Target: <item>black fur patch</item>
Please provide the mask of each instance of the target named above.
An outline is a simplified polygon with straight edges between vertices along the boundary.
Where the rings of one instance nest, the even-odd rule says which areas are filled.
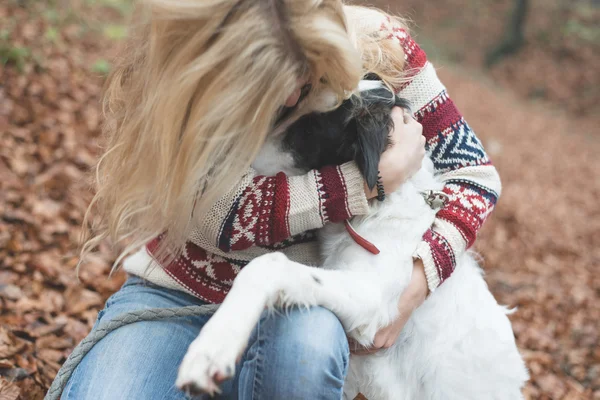
[[[396,96],[386,88],[378,88],[361,92],[360,97],[356,96],[345,101],[339,108],[327,113],[317,113],[309,114],[301,118],[289,127],[284,135],[283,144],[283,150],[292,153],[297,168],[305,170],[317,169],[327,165],[339,165],[352,160],[356,162],[368,185],[371,189],[375,186],[378,175],[378,166],[381,155],[390,144],[389,134],[393,127],[393,122],[391,118],[391,109],[396,106],[408,109],[410,105],[407,101]]]

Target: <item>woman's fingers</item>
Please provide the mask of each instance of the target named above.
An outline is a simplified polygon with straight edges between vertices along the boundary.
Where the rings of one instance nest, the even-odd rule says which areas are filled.
[[[349,347],[351,354],[361,355],[365,355],[372,354],[381,350],[391,347],[395,342],[397,335],[396,330],[394,324],[387,327],[381,329],[376,335],[373,342],[374,345],[366,347],[361,345],[351,338],[348,338]]]

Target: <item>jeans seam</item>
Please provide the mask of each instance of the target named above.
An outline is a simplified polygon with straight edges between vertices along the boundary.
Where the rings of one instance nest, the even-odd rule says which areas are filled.
[[[344,349],[344,353],[342,357],[343,364],[343,368],[344,380],[347,375],[348,371],[350,358],[351,357],[349,345],[346,341],[346,343],[347,344],[343,345]]]
[[[257,327],[257,343],[258,347],[257,351],[256,364],[254,371],[253,385],[252,396],[252,400],[257,400],[262,398],[259,395],[262,389],[262,367],[264,356],[263,351],[264,343],[264,339],[262,333],[264,330],[261,329],[261,324],[262,320],[260,318]]]
[[[104,309],[107,309],[115,303],[124,293],[124,288],[121,288],[110,296],[105,303],[105,305]]]
[[[119,290],[112,294],[107,300],[105,304],[105,309],[110,307],[112,305],[121,297],[127,294],[127,289],[133,287],[144,286],[148,286],[148,282],[138,277],[134,276],[130,276],[124,283]],[[155,285],[153,287],[158,289],[163,290],[165,289]]]

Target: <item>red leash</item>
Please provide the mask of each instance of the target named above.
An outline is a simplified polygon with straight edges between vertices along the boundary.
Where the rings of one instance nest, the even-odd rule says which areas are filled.
[[[355,242],[366,250],[375,255],[379,254],[380,250],[374,245],[370,242],[365,239],[356,232],[347,219],[344,222],[346,229],[352,238]]]

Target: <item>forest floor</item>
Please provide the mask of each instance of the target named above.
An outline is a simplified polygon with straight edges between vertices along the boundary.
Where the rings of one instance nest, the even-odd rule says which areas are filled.
[[[59,12],[56,4],[10,0],[0,5],[0,20],[10,23],[0,28],[0,219],[0,400],[41,399],[71,349],[87,334],[106,298],[119,287],[125,276],[121,273],[108,280],[109,265],[115,257],[107,245],[81,270],[79,282],[75,275],[76,250],[82,218],[91,196],[89,172],[98,155],[101,118],[99,104],[104,74],[110,69],[110,54],[127,32],[121,22],[129,10],[127,4],[116,0],[88,0],[70,3],[69,13]],[[501,200],[475,243],[491,289],[500,302],[518,309],[511,317],[518,343],[532,375],[525,389],[526,399],[600,399],[600,355],[598,323],[600,319],[600,234],[600,180],[597,175],[600,170],[600,118],[594,116],[596,103],[568,101],[577,96],[578,88],[556,98],[545,80],[544,98],[530,96],[532,91],[505,78],[507,65],[519,63],[517,57],[488,72],[472,62],[440,56],[438,71],[453,98],[486,147],[504,182]],[[540,69],[547,63],[539,60]]]

